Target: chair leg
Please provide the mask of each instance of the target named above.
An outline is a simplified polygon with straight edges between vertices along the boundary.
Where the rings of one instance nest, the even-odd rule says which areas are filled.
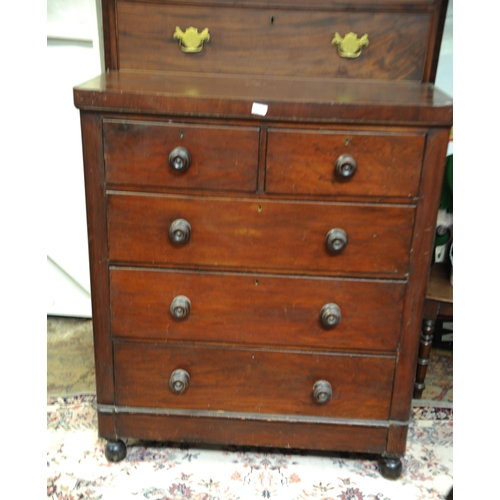
[[[423,319],[423,326],[421,335],[415,382],[413,396],[414,399],[422,399],[422,394],[425,388],[425,381],[427,369],[429,362],[435,326],[436,321],[433,319]]]

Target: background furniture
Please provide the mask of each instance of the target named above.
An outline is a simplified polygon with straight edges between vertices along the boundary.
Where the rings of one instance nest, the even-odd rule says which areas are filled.
[[[448,264],[434,264],[431,268],[424,305],[421,337],[418,357],[415,383],[413,397],[420,400],[425,387],[425,378],[430,360],[430,356],[435,326],[436,321],[438,317],[449,318],[453,318],[453,288],[450,282],[450,269]]]
[[[126,456],[125,438],[369,452],[381,455],[381,473],[392,480],[400,475],[410,415],[423,302],[452,114],[452,101],[433,86],[446,3],[432,0],[352,0],[347,5],[325,0],[273,2],[252,1],[178,2],[102,1],[107,73],[75,88],[74,97],[81,116],[87,200],[100,436],[107,438],[106,456],[114,462]]]

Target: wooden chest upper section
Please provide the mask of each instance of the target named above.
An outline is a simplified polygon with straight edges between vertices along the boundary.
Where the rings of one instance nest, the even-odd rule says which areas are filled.
[[[447,0],[313,0],[309,2],[294,0],[281,1],[245,0],[233,1],[225,0],[203,1],[187,0],[181,3],[168,0],[103,0],[103,17],[106,69],[112,70],[196,73],[199,79],[206,73],[294,77],[358,79],[430,82],[434,80]]]

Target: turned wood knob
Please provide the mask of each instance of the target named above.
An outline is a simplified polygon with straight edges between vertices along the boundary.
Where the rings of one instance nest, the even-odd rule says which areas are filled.
[[[190,238],[191,228],[190,223],[183,219],[176,219],[171,225],[169,231],[169,238],[172,243],[181,245],[187,243]]]
[[[324,404],[328,402],[333,397],[333,392],[331,384],[327,381],[323,380],[319,380],[314,384],[313,389],[313,397],[316,403],[320,404]]]
[[[188,389],[190,380],[190,376],[188,372],[182,369],[177,369],[172,372],[169,383],[169,386],[173,393],[178,394],[182,394]]]
[[[339,178],[347,180],[351,178],[355,175],[357,168],[357,162],[351,155],[346,154],[339,156],[335,163],[335,173]]]
[[[337,304],[333,303],[329,303],[324,305],[321,311],[321,321],[323,325],[327,328],[332,328],[340,322],[341,318],[341,312],[340,308]]]
[[[343,229],[337,228],[333,228],[327,233],[326,238],[326,245],[329,252],[333,254],[339,253],[344,250],[347,245],[348,241],[347,234]]]
[[[179,319],[184,319],[189,315],[190,311],[191,303],[188,297],[184,296],[176,296],[173,300],[170,307],[170,312],[172,316],[176,319],[181,320]]]
[[[168,160],[170,167],[174,170],[178,172],[182,172],[186,171],[189,167],[191,162],[191,158],[189,152],[186,148],[182,147],[176,147],[170,152]]]

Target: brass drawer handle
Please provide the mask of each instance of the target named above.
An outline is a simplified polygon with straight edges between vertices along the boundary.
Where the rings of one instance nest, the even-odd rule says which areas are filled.
[[[191,229],[189,222],[183,219],[176,219],[171,225],[169,231],[169,238],[172,243],[179,245],[185,244],[189,241],[190,237]]]
[[[348,243],[347,233],[343,229],[337,228],[332,228],[327,234],[325,240],[328,251],[332,254],[337,254],[343,251],[346,247]]]
[[[174,171],[179,172],[184,172],[189,168],[191,161],[190,153],[186,148],[182,147],[176,147],[170,152],[168,160],[169,165]]]
[[[337,304],[333,303],[328,303],[323,306],[320,313],[321,321],[324,327],[328,328],[332,328],[339,324],[341,320],[341,312],[340,308]]]
[[[316,403],[321,404],[325,404],[330,401],[333,395],[332,385],[327,381],[323,380],[319,380],[314,384],[313,389],[313,397]]]
[[[331,43],[338,46],[338,53],[341,57],[348,58],[358,58],[361,54],[361,49],[369,45],[368,34],[364,34],[361,38],[358,38],[356,34],[352,32],[348,33],[343,39],[337,31]]]
[[[182,394],[188,389],[190,381],[190,376],[188,372],[181,369],[177,369],[172,372],[169,383],[169,386],[173,393],[178,394]]]
[[[346,154],[339,156],[335,163],[335,174],[340,178],[344,180],[348,180],[354,176],[357,170],[357,162],[351,155]]]
[[[209,31],[206,27],[200,34],[197,28],[191,27],[187,28],[184,33],[177,25],[173,37],[174,40],[179,40],[179,44],[180,50],[186,53],[197,53],[202,51],[204,42],[208,42],[210,39]]]
[[[173,318],[179,320],[184,319],[188,317],[190,313],[191,303],[188,297],[180,295],[175,297],[172,302],[170,306],[170,312]]]

